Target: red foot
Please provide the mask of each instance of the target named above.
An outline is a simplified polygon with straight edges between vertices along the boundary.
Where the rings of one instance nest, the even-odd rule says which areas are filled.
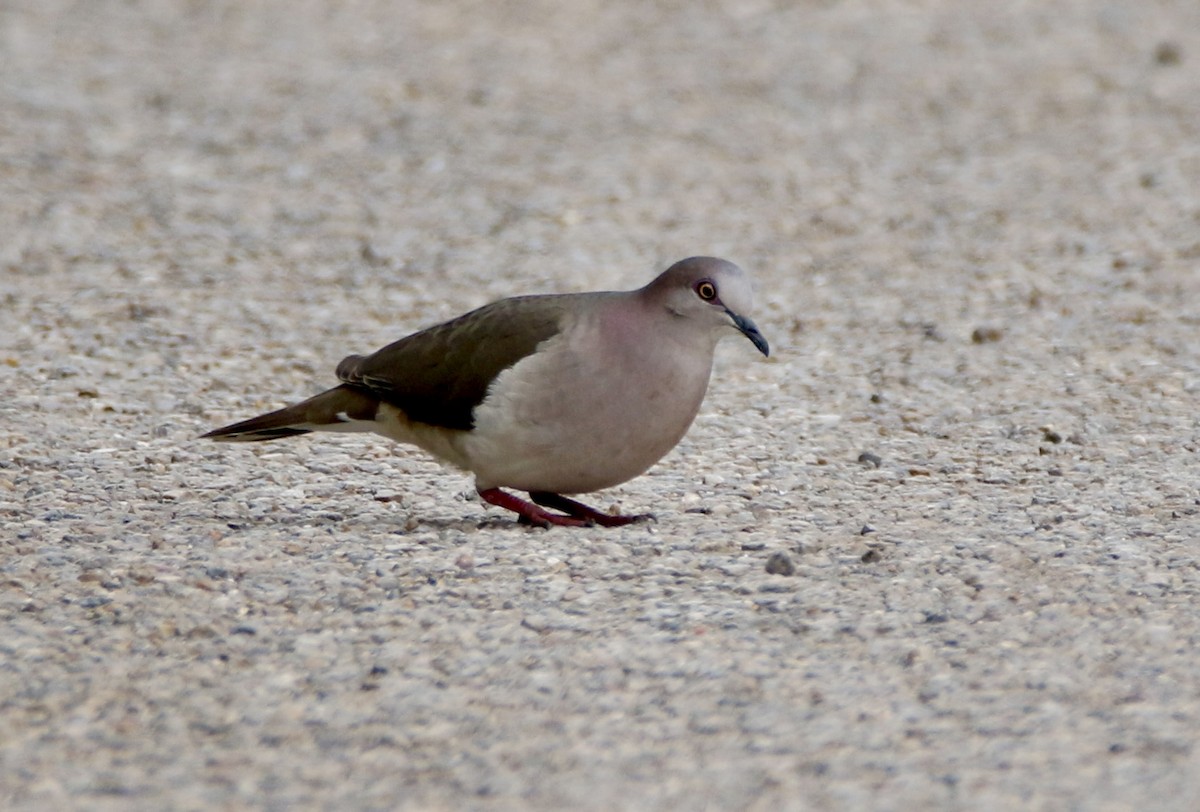
[[[485,502],[514,512],[518,514],[522,522],[549,529],[552,525],[578,527],[588,526],[594,523],[587,520],[547,512],[536,505],[512,495],[498,488],[491,488],[478,491],[479,495]]]
[[[569,516],[590,521],[604,527],[616,527],[623,526],[636,522],[654,519],[651,514],[619,515],[604,513],[579,502],[557,494],[545,492],[531,492],[530,497],[539,505],[561,511]]]
[[[530,496],[537,504],[531,503],[497,488],[477,491],[481,498],[488,503],[517,513],[521,522],[547,528],[554,525],[576,527],[592,526],[598,524],[605,527],[615,527],[653,518],[649,515],[614,515],[603,513],[585,505],[557,494],[542,492],[531,492]],[[562,514],[548,512],[538,505],[562,511]]]

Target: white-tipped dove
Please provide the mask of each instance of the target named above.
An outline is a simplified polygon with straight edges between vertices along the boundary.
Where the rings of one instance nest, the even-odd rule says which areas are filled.
[[[765,357],[770,347],[749,316],[752,305],[752,283],[740,267],[718,258],[694,257],[676,263],[643,288],[634,291],[525,296],[505,299],[416,333],[365,356],[351,355],[335,371],[342,384],[303,402],[202,435],[221,441],[261,441],[319,431],[370,431],[420,448],[475,475],[477,492],[486,502],[516,512],[522,521],[541,526],[618,526],[649,517],[606,514],[563,496],[605,489],[640,475],[672,449],[689,428],[706,393],[716,342],[731,329],[744,334]],[[505,492],[502,487],[529,492],[532,503]]]

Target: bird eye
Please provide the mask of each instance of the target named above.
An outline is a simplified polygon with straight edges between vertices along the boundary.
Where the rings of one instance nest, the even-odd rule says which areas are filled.
[[[695,290],[698,296],[705,301],[712,301],[716,299],[717,295],[717,290],[715,285],[711,281],[703,280],[696,285]]]

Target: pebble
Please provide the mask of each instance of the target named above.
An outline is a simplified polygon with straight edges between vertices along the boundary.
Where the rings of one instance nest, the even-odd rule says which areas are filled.
[[[767,573],[776,575],[791,576],[795,574],[796,569],[790,557],[784,552],[778,551],[771,554],[768,558],[765,567]]]

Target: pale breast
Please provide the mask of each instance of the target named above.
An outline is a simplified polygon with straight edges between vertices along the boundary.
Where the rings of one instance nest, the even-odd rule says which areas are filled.
[[[706,341],[682,352],[668,341],[642,341],[608,321],[604,310],[579,318],[577,323],[498,377],[484,402],[475,410],[475,428],[459,440],[463,455],[482,488],[504,486],[522,490],[579,493],[610,487],[642,474],[676,445],[692,422],[704,397],[712,364],[712,345]]]

